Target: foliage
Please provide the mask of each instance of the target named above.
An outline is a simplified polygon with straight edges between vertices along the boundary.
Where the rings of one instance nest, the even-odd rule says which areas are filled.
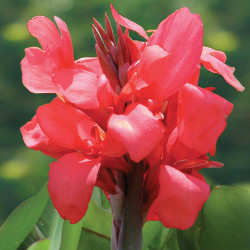
[[[112,220],[111,208],[107,208],[108,201],[100,189],[96,188],[95,189],[87,214],[80,222],[74,225],[62,220],[54,208],[50,200],[48,200],[48,193],[45,184],[37,195],[26,201],[15,210],[8,218],[0,230],[0,245],[1,249],[6,250],[16,249],[19,245],[19,250],[25,249],[32,250],[54,250],[94,249],[110,249],[110,236]],[[250,243],[249,235],[250,231],[249,225],[250,221],[250,214],[247,212],[250,205],[250,191],[249,186],[243,185],[236,186],[215,186],[209,199],[202,209],[194,226],[187,230],[167,229],[159,222],[146,222],[143,229],[143,250],[161,249],[174,250],[208,250],[212,249],[216,250],[227,249],[247,250]],[[28,217],[33,219],[27,220],[27,214],[32,215]]]
[[[123,1],[99,0],[88,1],[74,0],[54,0],[50,1],[28,0],[22,1],[10,0],[0,2],[0,82],[0,98],[1,104],[0,121],[0,139],[1,143],[0,156],[0,197],[1,201],[0,208],[0,224],[7,216],[20,202],[36,192],[43,182],[47,179],[48,165],[51,160],[40,153],[27,150],[22,141],[19,129],[26,121],[30,119],[38,106],[47,102],[53,98],[52,96],[34,95],[28,92],[22,85],[21,81],[20,62],[24,55],[24,48],[34,45],[36,41],[27,33],[26,24],[29,19],[36,15],[45,15],[51,18],[56,14],[67,22],[72,36],[75,52],[78,57],[85,56],[91,56],[95,54],[92,44],[94,40],[91,28],[91,19],[94,15],[102,24],[104,10],[110,14],[109,5],[112,1],[117,10],[122,10],[123,15],[135,21],[147,29],[154,29],[159,22],[172,12],[181,7],[188,6],[192,11],[200,14],[204,23],[204,44],[217,49],[226,49],[228,57],[228,63],[237,66],[236,76],[244,85],[247,89],[240,96],[229,86],[223,84],[224,80],[218,76],[203,72],[201,82],[208,86],[211,82],[216,84],[218,93],[230,101],[234,103],[235,109],[228,122],[229,129],[225,131],[218,144],[216,160],[225,162],[225,168],[205,173],[211,182],[226,184],[249,181],[250,172],[248,162],[249,144],[249,112],[248,108],[249,92],[248,83],[249,75],[248,71],[250,64],[249,31],[248,27],[249,21],[249,0],[243,0],[239,2],[231,0],[204,1],[196,0],[187,1],[159,0],[154,1],[146,0],[135,1],[131,0]],[[150,221],[144,228],[144,234],[149,230],[144,242],[160,242],[161,236],[165,239],[168,234],[167,229],[162,234],[161,226]],[[39,246],[52,244],[47,240],[40,240],[32,249],[38,249]],[[247,205],[244,196],[239,195],[242,208]],[[153,228],[155,232],[160,232],[154,239],[148,225]],[[86,238],[95,240],[96,235],[92,236],[90,232],[86,232]],[[236,207],[230,212],[237,215],[241,213]],[[214,238],[212,233],[208,231],[210,239]],[[225,241],[229,239],[233,241],[234,237],[228,236]],[[109,239],[103,238],[103,245]],[[84,241],[81,233],[80,242]],[[245,232],[250,229],[246,225]],[[238,226],[234,231],[240,230]],[[233,219],[232,225],[236,224]],[[210,204],[208,202],[204,209]]]

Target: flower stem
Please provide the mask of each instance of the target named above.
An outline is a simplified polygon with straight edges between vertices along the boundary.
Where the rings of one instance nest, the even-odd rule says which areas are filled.
[[[118,244],[118,250],[138,250],[142,249],[142,232],[143,222],[142,215],[143,193],[144,167],[143,162],[138,163],[140,164],[133,163],[134,170],[131,175],[129,179],[127,197],[126,195],[124,210],[122,218]]]

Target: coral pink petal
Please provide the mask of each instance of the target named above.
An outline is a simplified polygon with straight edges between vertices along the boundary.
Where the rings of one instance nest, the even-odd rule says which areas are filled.
[[[211,48],[204,46],[203,47],[202,54],[209,55],[210,55],[216,58],[222,62],[223,63],[225,63],[227,59],[226,54],[222,51],[215,50]]]
[[[59,18],[58,17],[54,17],[56,23],[61,33],[62,37],[62,44],[63,58],[65,65],[69,66],[69,67],[73,65],[74,61],[73,49],[72,44],[71,37],[67,26],[65,22]]]
[[[153,202],[153,203],[150,208],[147,215],[146,220],[147,221],[160,221],[157,211],[157,206],[156,202]]]
[[[85,113],[77,109],[73,106],[67,103],[63,103],[60,99],[56,98],[55,100],[48,104],[38,107],[37,113],[38,121],[43,132],[55,143],[63,147],[71,149],[80,150],[84,150],[84,144],[82,144],[84,140],[96,140],[92,132],[95,124]]]
[[[58,60],[55,57],[51,56],[46,52],[43,52],[40,48],[32,47],[25,50],[25,58],[21,61],[22,79],[24,86],[30,91],[34,93],[55,93],[59,91],[53,82],[52,79],[53,68],[57,68],[59,64]]]
[[[100,103],[101,106],[104,107],[108,108],[109,107],[115,107],[115,103],[114,100],[116,95],[107,78],[104,74],[100,76],[99,79],[97,91],[97,98]]]
[[[124,173],[128,173],[132,171],[132,168],[123,157],[118,157],[116,158],[112,157],[102,156],[101,168],[104,168],[117,170]]]
[[[127,151],[123,144],[117,139],[112,135],[110,131],[109,131],[105,134],[105,138],[102,144],[102,147],[101,154],[106,156],[113,157],[119,157],[124,155]]]
[[[48,187],[50,197],[55,207],[59,213],[61,217],[69,221],[73,224],[77,223],[85,214],[87,210],[88,206],[97,177],[100,165],[101,158],[94,159],[90,159],[86,158],[83,154],[79,153],[71,153],[66,155],[57,161],[50,164],[49,178]]]
[[[28,30],[32,36],[36,37],[44,50],[45,50],[50,46],[61,46],[61,38],[60,34],[55,25],[51,20],[44,16],[37,16],[28,21]]]
[[[241,84],[236,78],[233,73],[234,73],[234,70],[230,67],[215,57],[210,55],[204,54],[202,54],[201,58],[201,62],[206,69],[214,73],[220,74],[225,80],[227,82],[239,91],[244,91],[245,88],[241,85]]]
[[[183,230],[187,229],[193,225],[204,203],[208,198],[210,194],[210,190],[209,185],[205,182],[195,177],[181,172],[167,165],[162,165],[159,176],[160,188],[158,196],[156,201],[157,203],[157,213],[161,222],[165,227],[172,228],[182,229]]]
[[[180,141],[182,140],[180,140],[177,128],[176,127],[170,135],[168,141],[166,145],[166,149],[163,160],[164,164],[167,164],[172,165],[178,162],[185,162],[192,159],[195,159],[201,156],[203,154],[191,148],[189,148]]]
[[[219,136],[224,130],[226,126],[226,120],[233,108],[232,104],[223,98],[205,89],[200,88],[190,84],[187,84],[180,90],[178,102],[177,121],[177,126],[179,137],[183,144],[190,148],[195,150],[203,154],[207,153],[213,149]]]
[[[114,8],[112,4],[110,5],[112,13],[112,14],[117,23],[121,25],[126,28],[127,28],[136,32],[147,40],[149,38],[145,31],[141,26],[130,20],[118,14],[116,10]]]
[[[106,196],[111,196],[110,195],[116,194],[117,187],[115,181],[114,175],[112,171],[112,170],[106,168],[100,167],[98,174],[98,175],[95,186],[99,188],[104,192]],[[110,199],[108,197],[106,198]]]
[[[102,108],[104,107],[100,107],[96,109],[87,109],[83,110],[85,114],[86,114],[96,123],[103,129],[106,129],[107,125],[107,121],[110,114],[113,113],[110,109]]]
[[[74,104],[78,107],[84,109],[93,109],[98,108],[99,104],[97,97],[98,77],[93,73],[85,70],[77,69],[73,69],[61,68],[54,71],[54,75],[53,80],[62,95],[69,101]]]
[[[198,65],[194,73],[187,81],[187,83],[189,83],[197,86],[198,84],[199,79],[200,75],[200,71],[201,67],[202,66]]]
[[[63,156],[63,155],[67,153],[72,152],[71,150],[61,147],[54,143],[44,134],[39,125],[37,121],[37,117],[35,116],[34,116],[31,121],[27,123],[23,126],[21,127],[21,131],[25,145],[29,148],[30,148],[34,150],[38,150],[47,155],[54,158],[59,158]]]
[[[75,61],[75,68],[79,68],[84,70],[89,71],[97,75],[98,76],[102,75],[103,73],[97,57],[83,57],[85,58],[81,58]]]
[[[162,137],[164,131],[164,127],[161,121],[154,117],[152,113],[148,109],[148,108],[140,104],[133,103],[128,106],[124,114],[120,115],[113,114],[110,118],[108,125],[108,130],[112,135],[116,139],[120,141],[128,151],[130,156],[133,161],[138,162],[147,156],[160,141]]]
[[[147,46],[158,45],[169,53],[164,66],[164,72],[168,72],[162,75],[158,80],[158,84],[156,87],[156,95],[158,99],[165,99],[172,95],[190,79],[194,73],[199,63],[202,50],[203,38],[203,26],[199,15],[191,14],[188,8],[183,8],[170,15],[166,20],[162,21],[157,29],[150,38]]]
[[[137,77],[143,79],[143,81],[149,84],[153,83],[154,81],[158,81],[158,79],[161,79],[166,75],[165,66],[168,55],[167,51],[164,50],[164,49],[157,45],[154,45],[146,47],[142,54],[140,61],[138,64],[137,73]]]
[[[24,142],[28,148],[31,148],[35,150],[39,150],[41,145],[47,145],[49,140],[49,139],[42,131],[37,121],[37,119],[36,114],[32,119],[32,120],[28,122],[23,126],[20,128],[23,138]]]

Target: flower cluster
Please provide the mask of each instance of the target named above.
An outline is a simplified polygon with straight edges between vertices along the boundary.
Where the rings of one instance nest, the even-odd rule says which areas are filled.
[[[217,140],[226,127],[226,120],[233,108],[232,104],[213,92],[214,87],[204,88],[198,87],[200,69],[203,65],[208,71],[222,75],[227,82],[241,92],[245,89],[234,76],[234,69],[225,64],[226,55],[222,52],[203,46],[203,26],[199,15],[190,13],[188,8],[180,9],[161,22],[157,29],[149,37],[142,27],[117,13],[111,4],[112,14],[117,23],[117,42],[115,38],[107,15],[105,19],[106,32],[94,18],[93,32],[95,37],[97,57],[74,60],[73,50],[70,35],[66,25],[60,18],[54,17],[59,31],[53,22],[43,16],[35,17],[28,22],[28,29],[31,35],[37,38],[42,48],[32,47],[25,50],[25,56],[21,63],[23,84],[30,91],[36,93],[52,93],[58,95],[52,102],[39,107],[34,118],[20,129],[26,146],[57,159],[50,166],[48,187],[50,196],[55,207],[63,218],[76,224],[86,213],[94,186],[100,187],[108,197],[121,193],[126,197],[126,180],[133,170],[134,163],[144,164],[143,205],[143,215],[145,220],[159,220],[167,227],[186,229],[193,225],[198,213],[209,196],[210,189],[204,178],[198,171],[203,168],[220,167],[224,165],[210,160],[207,154],[214,155]],[[129,35],[129,30],[137,32],[145,41],[133,41]],[[126,27],[124,32],[120,26]]]

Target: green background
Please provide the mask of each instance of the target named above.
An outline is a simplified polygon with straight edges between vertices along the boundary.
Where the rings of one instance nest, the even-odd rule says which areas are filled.
[[[112,1],[104,0],[10,0],[0,2],[0,224],[19,203],[33,194],[38,190],[47,178],[48,165],[53,159],[26,148],[22,140],[19,128],[32,118],[36,111],[37,107],[51,100],[54,95],[42,95],[32,94],[23,87],[21,79],[20,62],[24,55],[24,48],[32,46],[39,46],[37,41],[28,34],[26,27],[27,21],[35,15],[45,15],[50,18],[57,15],[66,22],[70,31],[74,48],[75,59],[87,56],[95,56],[94,41],[91,26],[93,16],[103,24],[105,10],[111,18],[109,5]],[[249,96],[250,60],[249,36],[250,8],[248,0],[235,1],[231,0],[213,0],[209,1],[201,0],[182,1],[178,0],[127,0],[125,1],[113,1],[114,6],[119,13],[136,22],[146,29],[156,29],[160,21],[179,8],[186,6],[190,8],[192,12],[200,14],[204,24],[204,45],[226,52],[228,57],[228,64],[236,68],[235,75],[247,89],[241,94],[226,83],[222,77],[202,70],[200,81],[200,86],[213,86],[217,88],[216,92],[234,104],[234,109],[228,120],[228,126],[218,142],[216,155],[213,159],[224,163],[225,167],[221,169],[210,169],[203,172],[209,182],[222,185],[243,182],[250,182],[249,153],[249,129],[250,119],[248,105]],[[131,33],[132,37],[136,39],[140,37]]]

